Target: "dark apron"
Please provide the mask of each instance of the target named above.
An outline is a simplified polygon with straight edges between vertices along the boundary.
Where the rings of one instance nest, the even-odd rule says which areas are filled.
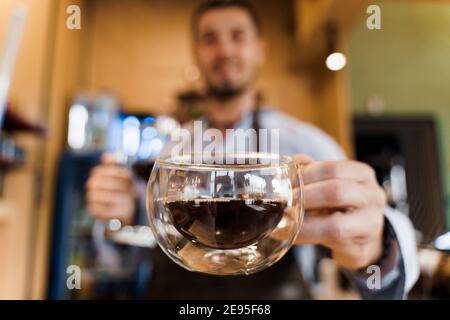
[[[305,299],[311,299],[308,288],[303,278],[292,252],[290,251],[279,261],[269,268],[258,273],[247,276],[214,276],[191,272],[180,267],[172,261],[158,248],[154,254],[154,266],[147,298],[163,300],[169,299],[178,300],[237,300],[246,299],[250,300]]]
[[[244,299],[268,300],[285,299],[311,299],[310,292],[291,250],[278,262],[269,268],[258,273],[247,276],[214,276],[191,272],[180,267],[172,261],[158,248],[154,253],[153,259],[154,265],[148,295],[148,299],[164,299],[187,300],[206,299],[210,300],[219,299],[230,300],[235,299],[239,300]],[[259,126],[259,106],[254,111],[253,120],[253,127],[258,133]],[[259,144],[257,140],[258,149]]]

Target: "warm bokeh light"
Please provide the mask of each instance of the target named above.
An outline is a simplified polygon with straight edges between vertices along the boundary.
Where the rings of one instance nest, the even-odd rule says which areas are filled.
[[[347,62],[347,60],[346,56],[342,53],[338,52],[334,52],[327,57],[326,61],[326,65],[330,70],[334,71],[338,71],[342,69],[346,66]]]

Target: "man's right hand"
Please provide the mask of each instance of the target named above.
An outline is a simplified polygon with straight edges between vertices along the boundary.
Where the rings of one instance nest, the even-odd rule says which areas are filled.
[[[128,225],[132,224],[133,218],[135,213],[136,193],[132,178],[132,173],[128,169],[118,166],[112,157],[108,155],[102,155],[102,163],[91,171],[90,176],[86,184],[86,196],[88,209],[91,215],[95,218],[101,220],[119,219],[123,225]]]

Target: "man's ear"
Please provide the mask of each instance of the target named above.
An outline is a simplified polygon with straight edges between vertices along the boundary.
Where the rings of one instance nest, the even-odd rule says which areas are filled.
[[[198,59],[197,44],[195,39],[193,38],[192,38],[190,46],[191,52],[191,56],[194,63],[198,64]]]
[[[191,59],[193,64],[196,65],[199,70],[201,69],[201,67],[199,61],[199,57],[197,47],[195,42],[193,42],[191,46]]]
[[[262,37],[259,41],[259,62],[260,66],[261,66],[265,65],[267,57],[267,43],[265,39],[263,38]]]

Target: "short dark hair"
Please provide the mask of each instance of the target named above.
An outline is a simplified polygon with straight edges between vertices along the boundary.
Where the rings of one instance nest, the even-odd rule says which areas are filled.
[[[201,3],[195,10],[192,16],[191,21],[191,27],[194,35],[196,35],[199,20],[205,13],[211,10],[217,9],[230,8],[239,8],[245,11],[249,15],[257,30],[259,34],[263,34],[263,29],[261,20],[258,12],[251,2],[244,0],[206,0]]]

